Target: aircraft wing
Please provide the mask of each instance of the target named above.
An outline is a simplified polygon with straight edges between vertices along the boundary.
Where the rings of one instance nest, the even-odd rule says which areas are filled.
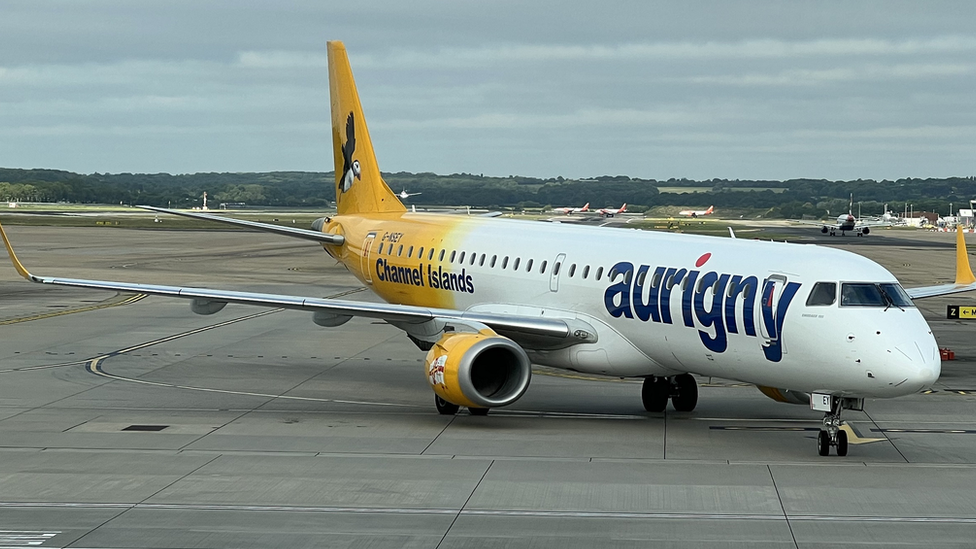
[[[860,219],[856,222],[855,227],[872,227],[891,226],[895,225],[890,221],[878,220],[868,220]]]
[[[276,234],[320,242],[329,244],[340,245],[344,243],[344,236],[336,235],[311,230],[289,227],[266,223],[236,219],[203,213],[174,210],[143,205],[137,205],[138,208],[164,213],[205,220],[225,223]]]
[[[790,219],[789,222],[792,223],[808,225],[823,227],[824,226],[830,226],[836,224],[834,221],[805,220],[801,219]]]
[[[597,340],[595,331],[584,323],[570,319],[546,318],[531,316],[508,315],[381,303],[374,303],[322,298],[146,284],[41,276],[30,273],[17,258],[6,234],[0,225],[0,235],[17,272],[29,281],[37,283],[191,299],[201,306],[216,305],[215,312],[225,303],[237,303],[258,306],[322,312],[339,316],[359,316],[384,320],[399,327],[403,325],[419,325],[432,321],[437,322],[464,321],[486,325],[498,333],[530,347],[558,347]]]
[[[968,291],[976,290],[976,277],[973,273],[970,264],[963,231],[958,226],[957,231],[956,260],[956,276],[955,283],[912,288],[907,288],[906,291],[912,299],[918,299],[946,295]]]

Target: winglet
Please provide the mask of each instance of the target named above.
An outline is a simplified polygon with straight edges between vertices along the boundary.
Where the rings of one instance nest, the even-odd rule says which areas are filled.
[[[972,271],[965,242],[964,233],[962,226],[957,226],[956,230],[957,234],[956,259],[956,284],[971,284],[976,282],[976,278]]]
[[[3,228],[0,224],[0,236],[2,239],[14,266],[18,273],[27,280],[33,281],[37,281],[35,277],[28,271],[26,269],[17,257]]]

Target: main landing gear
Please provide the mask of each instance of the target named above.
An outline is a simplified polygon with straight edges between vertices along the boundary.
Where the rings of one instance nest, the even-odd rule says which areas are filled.
[[[841,418],[841,413],[844,409],[859,411],[863,411],[863,398],[831,397],[831,410],[825,413],[823,420],[824,429],[820,430],[818,436],[818,453],[822,456],[829,455],[831,446],[835,446],[837,455],[842,457],[847,455],[849,443],[847,431],[841,429],[843,422]]]
[[[449,402],[439,396],[435,395],[435,406],[439,414],[444,415],[454,415],[458,413],[460,409],[460,406]],[[487,416],[489,412],[490,408],[468,408],[471,415],[478,416]]]
[[[649,376],[644,379],[641,395],[643,404],[646,410],[650,412],[662,412],[666,409],[669,398],[675,410],[685,412],[694,410],[698,400],[698,391],[697,382],[691,374],[681,374],[670,377]]]

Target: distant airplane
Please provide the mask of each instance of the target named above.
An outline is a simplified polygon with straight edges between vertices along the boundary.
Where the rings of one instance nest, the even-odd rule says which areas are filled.
[[[397,196],[402,199],[406,199],[412,196],[416,196],[421,194],[423,194],[419,192],[417,193],[408,193],[404,188]]]
[[[683,210],[679,212],[679,215],[685,216],[696,217],[710,215],[714,212],[714,206],[709,206],[708,210]]]
[[[660,415],[670,402],[677,412],[692,412],[700,399],[695,374],[751,383],[776,401],[805,405],[824,414],[816,441],[819,455],[847,455],[849,440],[841,416],[844,410],[864,410],[865,400],[915,394],[936,382],[941,372],[939,346],[914,300],[976,289],[962,231],[957,234],[956,283],[904,289],[891,273],[870,259],[834,248],[743,239],[409,212],[381,177],[344,45],[329,41],[328,54],[337,212],[302,229],[208,214],[140,206],[145,209],[224,223],[314,242],[382,300],[378,302],[320,298],[321,287],[308,288],[309,296],[34,275],[18,260],[8,237],[0,227],[0,237],[18,274],[35,283],[186,299],[195,314],[218,314],[229,304],[301,310],[318,326],[334,329],[356,316],[393,325],[427,354],[422,372],[432,390],[432,403],[440,414],[453,415],[464,405],[473,416],[516,403],[528,387],[536,364],[578,372],[644,380],[633,392],[647,411]],[[471,441],[495,436],[506,419],[470,423]],[[304,332],[325,346],[343,333]],[[395,391],[395,384],[363,384],[354,391]],[[627,205],[602,211],[606,216],[624,212]],[[646,417],[648,425],[658,425],[664,415]],[[562,401],[570,408],[578,400],[574,394]],[[788,444],[799,442],[807,435],[798,432]],[[70,275],[74,266],[58,266]]]
[[[575,213],[581,213],[589,211],[589,203],[586,203],[584,206],[579,208],[567,207],[554,208],[553,211],[559,212],[568,215]]]
[[[833,224],[816,221],[802,220],[793,220],[793,222],[810,225],[817,225],[821,226],[821,232],[834,237],[839,230],[841,236],[845,236],[846,232],[853,231],[858,236],[864,236],[869,234],[872,227],[890,226],[894,225],[894,221],[884,220],[871,220],[859,219],[852,214],[853,199],[852,194],[848,213],[839,215]]]
[[[605,208],[598,210],[599,214],[606,217],[613,217],[614,215],[626,212],[626,208],[627,204],[625,202],[619,209]]]

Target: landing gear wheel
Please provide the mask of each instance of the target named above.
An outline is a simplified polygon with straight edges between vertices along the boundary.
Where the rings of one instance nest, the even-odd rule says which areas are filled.
[[[468,409],[471,415],[478,416],[487,416],[489,412],[490,408],[473,408],[469,407]]]
[[[642,386],[641,397],[644,408],[649,412],[663,412],[667,406],[670,393],[671,384],[667,378],[650,376],[645,378]]]
[[[435,406],[439,414],[444,415],[454,415],[460,410],[460,406],[451,403],[445,400],[439,396],[435,394]]]
[[[698,398],[698,389],[697,382],[691,374],[681,374],[674,376],[672,383],[671,402],[676,411],[685,412],[693,411],[697,404]]]
[[[844,430],[839,430],[837,434],[836,449],[837,455],[842,457],[847,455],[848,451],[848,433]]]
[[[842,457],[848,454],[849,446],[848,431],[843,429],[844,423],[841,418],[842,411],[846,409],[859,411],[863,411],[863,398],[847,397],[835,397],[831,397],[830,411],[825,413],[823,420],[823,427],[818,437],[818,449],[821,456],[829,455],[829,446],[836,446],[837,455]]]

